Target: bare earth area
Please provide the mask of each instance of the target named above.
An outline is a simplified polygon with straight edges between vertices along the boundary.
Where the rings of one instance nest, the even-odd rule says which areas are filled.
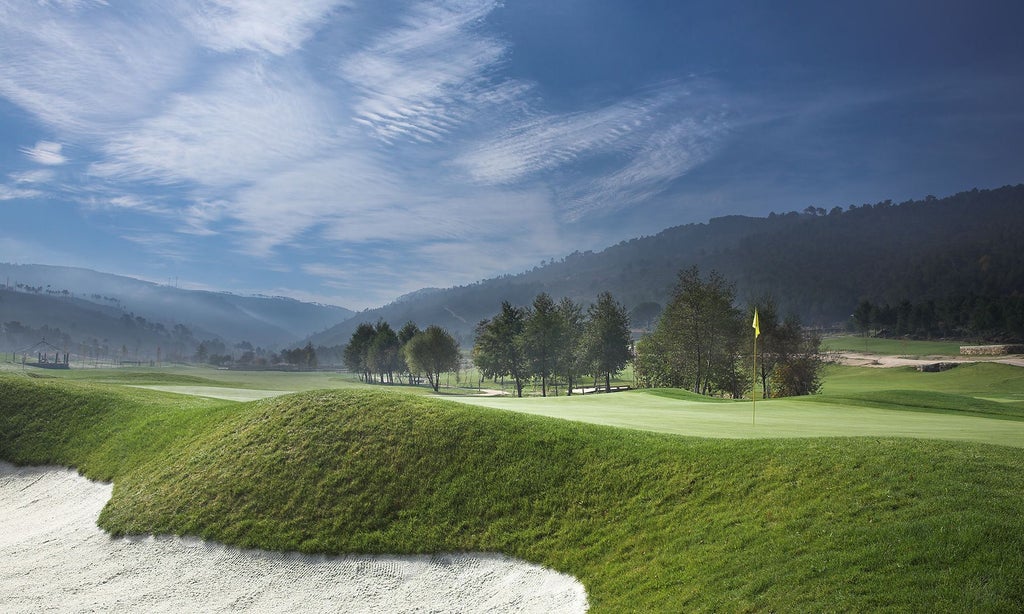
[[[95,525],[97,516],[111,495],[112,486],[86,480],[72,470],[51,467],[21,468],[0,462],[0,608],[3,612],[84,611],[183,612],[586,612],[588,606],[584,587],[570,576],[496,554],[449,554],[430,556],[311,556],[238,549],[196,539],[161,536],[112,538]]]
[[[990,358],[953,356],[932,356],[906,357],[844,351],[838,353],[839,361],[843,364],[849,366],[880,367],[880,368],[927,365],[940,362],[947,363],[953,363],[968,364],[980,362],[992,362],[1011,365],[1020,367],[1024,367],[1024,355],[1010,355]]]

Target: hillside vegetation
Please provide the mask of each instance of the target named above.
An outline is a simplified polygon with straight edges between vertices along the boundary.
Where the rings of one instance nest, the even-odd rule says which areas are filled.
[[[345,344],[359,322],[382,318],[397,327],[410,320],[422,325],[435,323],[462,337],[463,345],[469,345],[474,324],[496,312],[503,300],[522,307],[542,292],[588,304],[602,291],[611,291],[629,310],[645,302],[666,303],[679,271],[694,266],[705,272],[716,270],[737,286],[737,298],[743,303],[767,293],[774,296],[783,315],[794,311],[805,323],[828,325],[847,320],[862,300],[897,305],[906,300],[918,306],[932,300],[949,303],[959,299],[988,307],[988,303],[977,298],[1023,297],[1024,271],[1024,184],[989,190],[974,190],[943,198],[932,197],[896,204],[889,201],[830,209],[814,208],[762,218],[731,216],[670,228],[652,236],[632,239],[598,252],[576,253],[515,276],[506,276],[460,287],[427,292],[375,309],[312,337],[314,344],[329,346]]]
[[[584,583],[594,612],[719,610],[832,611],[1012,611],[1024,608],[1024,498],[1024,460],[1016,448],[903,439],[705,440],[617,429],[473,407],[433,398],[374,390],[314,391],[241,405],[63,380],[39,380],[7,375],[0,377],[0,458],[18,463],[75,465],[94,478],[115,480],[114,494],[99,522],[114,534],[149,532],[189,533],[241,546],[317,552],[411,553],[466,550],[499,551],[573,574]]]
[[[166,359],[174,344],[187,345],[189,355],[200,339],[218,338],[230,343],[246,340],[258,346],[277,347],[346,320],[354,313],[345,308],[303,302],[284,297],[242,296],[221,292],[189,290],[81,268],[30,264],[21,265],[0,263],[0,326],[13,321],[36,330],[45,326],[52,331],[60,330],[61,338],[51,334],[50,341],[71,346],[69,351],[79,351],[72,344],[108,345],[116,350],[122,345],[148,358],[155,358],[156,347],[160,346]],[[0,333],[0,349],[20,349],[24,340],[8,340]],[[36,335],[27,346],[40,340]]]

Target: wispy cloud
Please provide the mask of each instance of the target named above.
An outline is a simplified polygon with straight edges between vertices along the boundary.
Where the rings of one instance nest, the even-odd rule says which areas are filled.
[[[194,4],[188,3],[183,6],[184,20],[208,48],[221,52],[245,50],[281,55],[300,49],[305,41],[311,37],[333,11],[354,4],[349,0],[291,0],[284,2],[273,0],[205,0]]]
[[[124,7],[112,7],[105,3],[69,2],[65,3],[5,3],[0,6],[0,58],[0,94],[27,110],[50,128],[74,134],[102,135],[108,127],[139,117],[150,111],[170,88],[181,83],[192,68],[195,50],[190,35],[177,25],[160,6],[134,4]]]
[[[243,184],[287,168],[296,162],[317,156],[334,142],[331,111],[319,96],[320,88],[298,67],[276,65],[272,68],[259,63],[241,62],[224,65],[203,87],[171,97],[163,111],[116,133],[102,147],[108,158],[93,165],[91,171],[103,177],[136,180],[153,180],[164,183],[193,182],[205,187],[223,187]]]
[[[120,236],[123,240],[140,246],[148,253],[165,261],[182,262],[193,260],[197,257],[194,247],[190,245],[178,234],[154,232],[147,230],[135,229],[135,232],[126,232]]]
[[[34,162],[46,165],[60,165],[64,164],[69,160],[62,154],[63,144],[47,141],[38,141],[34,147],[21,149],[22,153]]]
[[[16,183],[33,183],[31,184],[47,183],[53,180],[56,176],[53,170],[49,169],[35,169],[31,170],[16,172],[9,174],[10,179]]]
[[[653,115],[651,106],[633,101],[626,101],[592,111],[560,115],[548,114],[514,125],[488,139],[458,157],[454,162],[466,170],[472,179],[481,183],[500,184],[514,183],[534,173],[552,169],[586,156],[591,156],[630,148],[635,145],[637,131],[650,124]]]
[[[664,191],[670,183],[682,177],[716,153],[724,136],[729,131],[727,119],[718,114],[707,117],[697,118],[692,117],[673,122],[662,130],[653,131],[620,168],[593,178],[578,180],[564,192],[567,202],[566,219],[577,220],[587,212],[600,209],[624,208],[650,200]]]
[[[404,139],[427,141],[439,139],[477,111],[479,104],[499,104],[519,97],[524,84],[490,79],[487,74],[505,55],[508,46],[502,41],[479,31],[479,23],[499,4],[493,0],[453,0],[418,3],[398,27],[382,34],[366,49],[349,55],[341,62],[341,74],[355,89],[359,96],[355,104],[355,120],[366,127],[377,137],[385,141]]]
[[[730,120],[727,113],[720,109],[715,96],[699,90],[709,88],[707,84],[689,87],[670,82],[649,94],[637,95],[593,110],[562,114],[542,113],[490,135],[455,158],[455,165],[463,169],[471,180],[483,184],[512,185],[528,181],[540,181],[556,170],[560,186],[556,188],[565,219],[574,220],[587,210],[625,207],[657,195],[669,184],[709,158],[729,131]]]
[[[9,185],[0,184],[0,201],[29,198],[35,198],[43,195],[42,191],[34,189],[30,189],[8,186]]]
[[[126,194],[107,198],[93,198],[88,201],[91,208],[118,211],[130,211],[169,216],[174,215],[174,209],[158,202],[152,198],[145,198],[131,194]]]

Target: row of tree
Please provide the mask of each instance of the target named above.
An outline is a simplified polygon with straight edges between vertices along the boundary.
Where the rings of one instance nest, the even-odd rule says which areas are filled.
[[[654,331],[638,342],[634,364],[635,377],[640,386],[684,388],[703,395],[743,397],[753,384],[761,383],[763,397],[814,394],[820,387],[820,370],[824,363],[820,348],[821,339],[816,333],[804,331],[796,315],[780,322],[774,301],[768,297],[757,301],[759,328],[757,369],[754,368],[754,331],[752,327],[755,305],[743,310],[736,307],[735,287],[716,271],[703,278],[696,266],[679,272],[677,283]]]
[[[632,360],[636,380],[639,386],[685,388],[701,395],[743,397],[752,385],[760,385],[763,397],[807,395],[820,389],[820,372],[824,362],[819,334],[804,329],[796,315],[781,320],[772,298],[757,300],[759,332],[755,373],[752,321],[755,307],[737,308],[735,287],[716,271],[703,278],[697,267],[679,272],[677,284],[653,331],[632,347],[629,312],[606,291],[587,309],[567,297],[556,304],[547,293],[539,293],[528,307],[518,307],[504,300],[499,313],[478,323],[471,359],[483,378],[512,380],[518,397],[529,380],[539,383],[542,396],[562,383],[569,395],[585,375],[604,380],[605,391],[611,391],[611,379]],[[381,319],[376,324],[360,323],[342,352],[346,367],[367,382],[393,383],[404,375],[414,385],[424,374],[435,391],[439,390],[439,374],[460,368],[459,343],[445,329],[433,325],[422,331],[411,321],[397,331]]]
[[[569,395],[580,377],[587,375],[604,379],[606,392],[611,390],[611,378],[625,367],[632,357],[628,311],[607,292],[603,292],[585,314],[581,305],[565,297],[557,305],[547,293],[539,293],[529,307],[516,307],[507,301],[503,302],[500,313],[478,323],[472,355],[473,362],[484,377],[495,379],[511,378],[520,397],[525,383],[532,378],[540,382],[542,395],[546,396],[551,382],[564,382]]]
[[[912,303],[908,300],[904,300],[895,305],[864,300],[859,303],[850,319],[850,328],[862,333],[888,334],[921,338],[971,338],[1012,341],[1024,340],[1024,295],[1017,293],[995,296],[969,294]]]
[[[432,325],[421,331],[415,323],[409,321],[397,332],[385,321],[379,320],[376,325],[366,322],[360,324],[343,350],[343,361],[348,370],[358,374],[364,382],[394,383],[396,375],[400,378],[404,375],[410,385],[416,384],[425,374],[433,390],[439,391],[440,374],[458,369],[461,357],[459,346],[454,337],[443,328]]]

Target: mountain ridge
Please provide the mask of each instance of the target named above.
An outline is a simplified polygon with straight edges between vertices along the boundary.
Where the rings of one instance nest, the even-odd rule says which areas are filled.
[[[43,299],[48,298],[60,300],[74,299],[102,308],[112,308],[118,312],[172,329],[179,324],[188,327],[196,336],[221,339],[230,343],[245,341],[269,348],[284,346],[306,336],[348,319],[355,312],[341,307],[302,302],[288,297],[245,296],[224,292],[184,289],[80,267],[66,267],[53,265],[0,263],[0,279],[11,292],[18,291]],[[17,321],[23,323],[37,320],[32,314],[4,309],[0,303],[0,322]],[[46,311],[56,320],[50,327],[61,328],[57,310],[45,306]],[[88,310],[90,305],[77,305]]]
[[[666,304],[680,270],[696,265],[704,273],[714,269],[736,284],[738,301],[745,303],[767,294],[774,297],[782,313],[796,313],[808,324],[829,325],[847,320],[861,301],[897,303],[935,300],[961,296],[1024,296],[1024,184],[987,190],[974,189],[943,198],[931,196],[898,204],[888,201],[826,211],[820,207],[762,217],[730,215],[664,229],[655,234],[619,242],[600,251],[577,252],[515,275],[504,275],[466,285],[446,288],[427,287],[401,296],[389,304],[357,312],[333,306],[302,302],[288,297],[244,296],[207,290],[187,290],[83,268],[36,265],[0,264],[0,280],[37,299],[31,306],[22,301],[18,312],[9,296],[0,301],[0,324],[13,321],[41,330],[45,326],[67,332],[90,320],[111,331],[114,319],[122,329],[107,337],[152,344],[186,325],[196,345],[201,338],[219,338],[230,343],[246,341],[266,349],[307,343],[328,347],[346,344],[359,322],[389,321],[396,328],[411,320],[422,328],[433,323],[449,329],[466,346],[471,346],[475,324],[498,313],[502,301],[527,306],[540,291],[587,305],[606,289],[629,309],[645,303]],[[73,313],[61,320],[59,309],[42,299],[81,301],[64,303]]]
[[[745,303],[770,293],[784,313],[796,313],[808,324],[829,325],[846,320],[860,301],[932,300],[960,294],[993,295],[1024,293],[1024,184],[993,189],[976,189],[941,198],[930,196],[897,204],[890,201],[830,209],[809,207],[803,211],[756,217],[733,215],[712,218],[708,222],[673,226],[653,235],[626,240],[597,252],[578,252],[516,275],[507,275],[427,294],[414,303],[398,301],[359,313],[354,318],[308,338],[315,345],[344,345],[359,322],[383,319],[397,327],[410,320],[420,325],[439,324],[454,332],[463,344],[471,344],[474,324],[499,312],[501,300],[527,306],[540,291],[557,299],[564,296],[588,305],[605,289],[629,309],[647,301],[666,304],[680,270],[696,265],[704,273],[714,269],[736,284],[738,300]]]

